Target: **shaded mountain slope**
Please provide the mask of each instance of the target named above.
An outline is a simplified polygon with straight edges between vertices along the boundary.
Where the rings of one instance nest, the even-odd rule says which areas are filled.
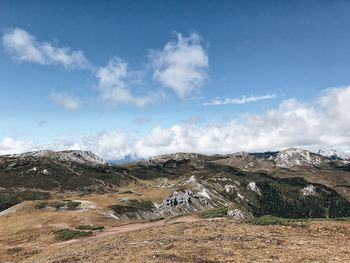
[[[350,216],[349,190],[348,186],[350,173],[346,170],[349,164],[344,161],[331,160],[321,155],[298,149],[290,149],[282,152],[258,154],[241,153],[229,155],[215,155],[209,156],[192,153],[181,153],[164,155],[122,166],[112,165],[96,162],[81,162],[81,158],[66,158],[67,152],[14,156],[0,156],[0,187],[7,189],[13,189],[24,188],[28,190],[77,191],[85,193],[96,192],[117,191],[118,187],[137,182],[145,182],[145,188],[150,183],[162,179],[171,181],[171,185],[164,185],[159,187],[172,189],[169,195],[162,200],[130,200],[124,204],[117,204],[110,206],[116,217],[154,219],[162,217],[184,214],[220,207],[239,209],[243,214],[257,216],[268,214],[277,216],[297,218],[312,217],[337,217]]]

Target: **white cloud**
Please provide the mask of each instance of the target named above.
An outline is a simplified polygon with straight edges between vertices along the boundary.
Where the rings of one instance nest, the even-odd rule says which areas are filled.
[[[335,130],[337,130],[339,124],[341,129],[346,124],[346,128],[350,130],[350,87],[341,87],[337,88],[326,89],[319,100],[322,107],[327,109],[327,118],[331,119],[333,123]]]
[[[119,58],[112,58],[105,67],[102,67],[97,70],[96,75],[98,82],[98,88],[100,92],[103,99],[110,102],[114,104],[133,104],[141,107],[147,104],[151,104],[155,102],[161,98],[163,94],[157,93],[149,93],[145,95],[135,95],[131,90],[131,86],[135,83],[139,83],[138,74],[134,72],[129,72],[127,63]]]
[[[151,59],[154,70],[153,78],[161,83],[162,85],[171,89],[181,98],[185,98],[195,91],[200,89],[204,85],[207,78],[207,71],[209,67],[208,56],[205,50],[202,46],[200,36],[194,32],[188,37],[184,37],[179,33],[177,36],[177,40],[168,42],[162,50],[155,51],[151,52]]]
[[[35,37],[24,30],[19,28],[9,29],[3,36],[2,39],[3,45],[6,51],[16,60],[21,62],[22,61],[37,63],[44,65],[53,65],[58,64],[62,65],[67,69],[82,69],[90,67],[89,64],[82,51],[79,50],[75,51],[72,50],[68,47],[57,47],[52,44],[48,42],[43,42],[37,41]]]
[[[75,110],[79,108],[80,106],[80,100],[77,98],[71,95],[60,93],[53,92],[49,95],[49,99],[53,102],[62,107],[68,110]]]
[[[147,134],[142,136],[136,134],[123,131],[105,132],[91,136],[82,137],[75,140],[58,141],[51,145],[47,145],[46,148],[55,149],[81,149],[90,150],[107,159],[116,159],[128,156],[146,157],[161,154],[176,152],[196,152],[209,154],[216,153],[230,153],[240,151],[247,151],[252,152],[259,151],[278,150],[291,147],[298,147],[317,150],[319,148],[337,148],[350,152],[350,111],[348,102],[350,101],[350,87],[328,89],[312,102],[303,104],[295,99],[286,99],[276,108],[260,114],[247,115],[243,121],[233,120],[225,124],[200,126],[194,123],[186,123],[176,124],[169,127],[156,127]],[[9,137],[5,139],[10,143],[4,144],[4,139],[0,145],[1,153],[7,153],[3,145],[9,145],[8,152],[20,151],[35,146],[30,142],[20,142],[17,147]]]
[[[24,152],[33,150],[35,149],[33,143],[30,141],[25,141],[17,140],[11,137],[6,137],[1,140],[0,141],[0,155],[8,154],[12,154]]]
[[[266,94],[268,95],[258,96],[253,96],[255,95],[247,96],[243,96],[239,98],[226,98],[222,100],[218,99],[213,99],[213,100],[209,102],[203,103],[204,106],[215,105],[237,104],[244,104],[252,102],[256,102],[258,101],[272,99],[276,98],[276,95],[274,94]]]

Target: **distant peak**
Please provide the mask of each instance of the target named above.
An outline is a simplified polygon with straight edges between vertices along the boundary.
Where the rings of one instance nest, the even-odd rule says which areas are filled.
[[[87,163],[92,164],[106,164],[106,161],[105,161],[101,158],[92,152],[91,151],[73,150],[58,151],[44,150],[39,150],[41,151],[36,151],[10,155],[10,157],[24,158],[31,157],[43,157],[60,160],[61,161],[68,161],[75,162],[83,164]]]
[[[314,153],[310,151],[298,148],[289,148],[278,153],[275,158],[275,163],[277,167],[289,168],[295,166],[317,166],[328,161],[328,159],[320,154]]]
[[[350,160],[350,153],[345,152],[332,148],[330,149],[322,149],[318,150],[318,154],[322,155],[331,159],[349,160]]]

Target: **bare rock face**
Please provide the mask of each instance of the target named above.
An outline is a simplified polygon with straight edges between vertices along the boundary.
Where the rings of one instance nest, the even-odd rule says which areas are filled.
[[[253,215],[251,213],[245,212],[239,209],[230,209],[228,210],[227,211],[227,216],[234,219],[242,220],[249,219],[253,218]]]
[[[219,190],[214,188],[212,184],[206,181],[204,181],[194,176],[190,177],[177,186],[179,189],[175,191],[161,202],[159,203],[153,203],[153,209],[145,211],[138,209],[129,213],[118,213],[115,215],[119,218],[134,218],[153,219],[171,216],[175,216],[194,213],[195,212],[202,211],[213,208],[225,206],[231,202],[221,194]]]
[[[316,196],[317,194],[316,189],[314,185],[309,185],[300,190],[303,195],[306,196]]]
[[[190,190],[185,189],[183,190],[175,191],[172,195],[167,198],[161,203],[158,206],[158,211],[162,216],[171,215],[175,215],[192,213],[198,211],[203,210],[209,207],[212,207],[209,200],[206,197],[196,194]]]
[[[309,151],[295,148],[292,148],[279,152],[274,160],[276,167],[286,168],[290,168],[296,166],[304,166],[308,167],[313,166],[317,167],[318,166],[329,161],[329,159],[319,154],[313,153]]]
[[[247,187],[247,188],[256,193],[260,196],[262,195],[261,191],[258,186],[257,186],[255,182],[250,182]]]
[[[169,196],[159,203],[153,203],[151,208],[144,209],[141,207],[120,206],[115,209],[114,207],[114,215],[118,218],[123,218],[152,219],[156,219],[164,217],[181,215],[188,214],[214,207],[213,206],[212,203],[205,197],[195,193],[188,189],[184,189],[175,191]]]

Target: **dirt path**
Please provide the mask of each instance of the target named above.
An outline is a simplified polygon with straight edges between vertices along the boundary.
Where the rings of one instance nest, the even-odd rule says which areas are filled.
[[[107,228],[103,231],[95,233],[93,236],[83,238],[84,240],[87,239],[103,237],[113,235],[115,234],[142,230],[175,223],[187,223],[194,222],[202,220],[196,215],[186,215],[188,216],[183,216],[171,219],[165,219],[157,221],[138,223],[134,223],[115,227]],[[80,238],[78,239],[73,239],[66,241],[61,242],[52,244],[51,246],[56,246],[68,244],[83,240]]]

